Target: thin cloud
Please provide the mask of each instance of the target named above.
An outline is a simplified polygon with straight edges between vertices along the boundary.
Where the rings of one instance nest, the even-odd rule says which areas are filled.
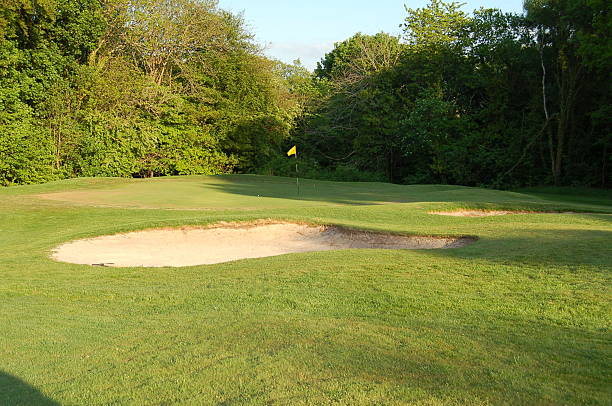
[[[314,43],[292,41],[284,41],[280,42],[272,42],[267,45],[265,51],[268,56],[281,60],[286,63],[291,63],[299,58],[303,65],[309,69],[314,69],[316,65],[325,55],[325,54],[333,49],[334,45],[334,41]]]

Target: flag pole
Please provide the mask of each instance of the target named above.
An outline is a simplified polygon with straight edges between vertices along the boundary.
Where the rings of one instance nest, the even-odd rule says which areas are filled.
[[[298,162],[298,158],[297,145],[294,145],[287,153],[288,156],[295,155],[295,159],[297,160],[295,162],[296,178],[297,194],[299,197],[300,193],[299,177]]]
[[[296,176],[297,194],[299,197],[300,193],[299,177],[298,164],[298,157],[297,148],[295,154],[296,162],[295,160],[296,172]]]

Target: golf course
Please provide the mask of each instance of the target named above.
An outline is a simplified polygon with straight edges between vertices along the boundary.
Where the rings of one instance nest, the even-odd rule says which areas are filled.
[[[540,405],[609,405],[612,400],[612,194],[609,190],[548,188],[502,191],[458,186],[336,182],[301,180],[299,196],[294,179],[251,175],[169,177],[148,179],[82,178],[0,189],[0,405]],[[296,253],[194,266],[122,267],[64,263],[51,258],[57,247],[73,241],[145,230],[191,229],[264,223],[323,226],[398,236],[474,238],[469,245],[444,249],[346,249]],[[151,250],[171,249],[171,239]],[[465,212],[471,216],[441,215]]]

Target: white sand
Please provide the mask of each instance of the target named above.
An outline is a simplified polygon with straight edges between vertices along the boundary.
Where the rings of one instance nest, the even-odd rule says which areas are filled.
[[[469,237],[446,238],[406,236],[350,230],[337,227],[314,226],[290,223],[277,223],[233,224],[229,223],[203,228],[157,229],[78,240],[61,245],[55,249],[52,256],[55,260],[70,263],[119,267],[174,267],[221,263],[240,259],[266,257],[290,253],[349,249],[353,248],[402,249],[433,249],[456,248],[472,243],[476,239]]]
[[[442,215],[446,216],[465,217],[482,217],[497,216],[513,214],[524,214],[530,212],[522,211],[513,211],[491,210],[455,210],[453,211],[440,211],[430,212],[430,214]]]
[[[549,211],[551,212],[543,211],[533,211],[517,210],[513,211],[503,210],[454,210],[450,211],[436,211],[428,212],[431,214],[448,216],[463,217],[480,217],[499,216],[503,215],[526,214],[598,214],[596,213],[580,213],[568,211],[561,212]]]

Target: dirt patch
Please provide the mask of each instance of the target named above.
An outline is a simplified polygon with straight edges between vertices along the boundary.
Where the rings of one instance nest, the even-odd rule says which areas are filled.
[[[475,237],[432,237],[410,236],[353,230],[332,226],[318,226],[290,223],[267,223],[257,222],[248,224],[232,223],[219,224],[205,228],[190,227],[175,229],[157,229],[78,240],[61,245],[53,251],[52,258],[58,261],[80,264],[119,267],[177,267],[219,263],[248,258],[268,257],[290,253],[352,249],[439,249],[458,248],[477,241]]]

